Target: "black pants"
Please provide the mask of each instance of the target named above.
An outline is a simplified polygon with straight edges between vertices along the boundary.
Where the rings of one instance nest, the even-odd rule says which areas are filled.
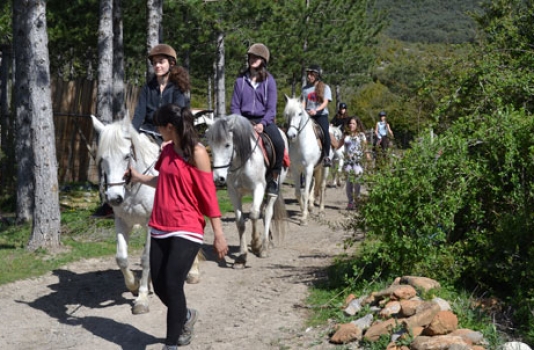
[[[269,136],[272,141],[274,147],[274,151],[276,155],[276,160],[272,167],[272,171],[279,174],[281,170],[284,154],[285,146],[284,141],[278,128],[276,124],[272,123],[264,127],[264,132]]]
[[[167,308],[167,316],[166,320],[167,328],[167,332],[165,344],[172,345],[176,345],[181,334],[187,315],[187,307],[184,289],[185,281],[201,245],[183,238],[175,237],[161,239],[151,239],[150,258],[150,268],[152,281],[155,293]]]
[[[323,157],[329,157],[329,154],[331,146],[331,141],[329,133],[329,125],[328,114],[323,114],[319,115],[313,116],[313,119],[318,123],[322,130],[324,135],[323,149],[322,150]]]

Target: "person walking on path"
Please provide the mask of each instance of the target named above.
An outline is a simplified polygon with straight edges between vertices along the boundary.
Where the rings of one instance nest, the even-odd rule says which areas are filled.
[[[388,122],[387,121],[387,115],[385,111],[380,111],[379,116],[380,120],[376,123],[375,130],[375,135],[377,139],[377,144],[381,147],[383,152],[386,152],[389,147],[389,134],[394,139],[394,135]]]
[[[193,121],[193,116],[189,108],[184,108],[175,104],[167,104],[154,112],[152,120],[164,141],[164,146],[155,166],[160,175],[154,176],[141,174],[131,167],[125,174],[125,178],[134,183],[140,183],[156,188],[153,209],[148,225],[151,233],[150,248],[150,257],[151,277],[155,293],[167,308],[166,324],[167,328],[164,350],[176,350],[178,346],[188,345],[191,341],[193,329],[199,313],[195,310],[187,307],[184,286],[186,277],[203,242],[205,222],[204,217],[208,217],[214,232],[213,248],[219,259],[223,259],[228,252],[228,247],[222,229],[221,216],[211,170],[210,159],[207,150],[199,141]]]
[[[282,168],[285,149],[285,144],[276,124],[277,96],[277,85],[275,79],[267,70],[267,64],[269,63],[270,53],[269,49],[263,43],[257,43],[250,46],[247,52],[248,58],[248,64],[246,69],[240,73],[235,82],[230,109],[232,114],[242,115],[250,120],[258,134],[265,132],[269,137],[273,143],[275,155],[275,161],[270,170],[266,191],[269,196],[274,197],[278,196],[279,190],[278,178]]]
[[[329,155],[331,144],[331,140],[329,134],[329,118],[328,103],[332,100],[332,96],[330,87],[322,81],[322,70],[319,65],[313,64],[306,69],[308,84],[303,88],[302,95],[303,107],[307,112],[320,126],[323,132],[324,140],[322,151],[323,155],[323,167],[331,167],[332,165]]]
[[[144,86],[139,94],[138,101],[132,121],[135,129],[148,135],[157,143],[161,145],[162,139],[153,123],[153,114],[159,107],[169,103],[174,103],[182,107],[190,107],[190,79],[187,70],[181,66],[177,66],[177,58],[176,51],[170,46],[166,44],[158,44],[152,48],[147,56],[154,68],[154,77]],[[107,202],[103,201],[103,204],[92,214],[91,218],[113,218],[113,209]]]
[[[359,181],[364,170],[364,167],[362,163],[364,154],[365,154],[369,162],[371,159],[371,155],[366,151],[367,145],[367,140],[365,134],[365,129],[361,120],[357,117],[349,117],[347,125],[347,133],[344,139],[344,146],[345,162],[343,167],[343,171],[346,177],[346,193],[348,201],[346,210],[351,210],[355,209],[355,204],[359,200],[361,188]]]

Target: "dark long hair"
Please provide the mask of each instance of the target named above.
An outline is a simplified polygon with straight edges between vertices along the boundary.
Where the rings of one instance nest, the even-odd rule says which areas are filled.
[[[164,126],[170,123],[175,127],[180,139],[180,147],[187,162],[192,165],[196,165],[194,159],[194,150],[199,141],[198,133],[194,126],[194,117],[190,109],[186,107],[183,108],[176,104],[171,103],[161,107],[155,111],[153,120],[155,126]]]
[[[190,91],[190,77],[188,71],[184,67],[175,65],[170,67],[169,74],[169,80],[175,84],[182,92],[182,93],[186,93]]]

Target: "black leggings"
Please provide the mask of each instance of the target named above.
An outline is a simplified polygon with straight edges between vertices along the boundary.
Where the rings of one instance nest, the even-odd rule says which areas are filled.
[[[329,133],[329,125],[328,114],[320,114],[322,115],[317,115],[312,118],[318,123],[322,130],[324,135],[323,149],[322,150],[323,157],[329,157],[329,154],[331,146],[331,141]]]
[[[264,131],[270,138],[273,144],[276,156],[276,160],[272,167],[272,171],[275,172],[280,173],[282,167],[282,163],[284,155],[285,144],[280,132],[276,124],[272,123],[264,127]]]
[[[155,293],[167,308],[167,332],[165,344],[170,345],[176,345],[181,334],[187,315],[187,307],[184,289],[185,280],[190,269],[199,250],[201,245],[186,239],[177,237],[172,237],[163,239],[151,239],[150,257],[151,277]]]

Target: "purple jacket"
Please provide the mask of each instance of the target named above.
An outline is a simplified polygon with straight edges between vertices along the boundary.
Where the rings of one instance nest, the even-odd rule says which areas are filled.
[[[239,76],[234,85],[234,89],[230,107],[231,113],[241,115],[250,119],[257,118],[261,118],[262,125],[268,125],[274,123],[275,119],[277,104],[277,89],[276,82],[272,75],[268,73],[267,79],[259,84],[255,90],[245,75]]]

